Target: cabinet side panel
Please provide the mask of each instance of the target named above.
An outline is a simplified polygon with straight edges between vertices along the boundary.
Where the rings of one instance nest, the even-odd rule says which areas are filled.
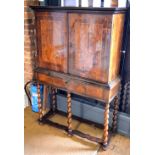
[[[109,81],[111,81],[118,77],[119,76],[120,62],[121,52],[122,40],[124,24],[124,14],[114,14],[113,17],[112,26],[111,41],[110,58],[109,76]]]

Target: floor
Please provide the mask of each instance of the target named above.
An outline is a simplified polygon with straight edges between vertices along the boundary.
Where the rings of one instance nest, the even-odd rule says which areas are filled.
[[[129,155],[130,153],[130,142],[129,138],[122,136],[118,134],[116,136],[112,137],[111,142],[107,151],[103,151],[99,145],[95,143],[89,141],[75,136],[71,137],[70,137],[63,131],[47,125],[41,125],[37,122],[38,116],[38,114],[31,111],[31,110],[29,107],[25,108],[24,123],[24,149],[25,155]],[[102,137],[103,130],[102,132],[102,130],[86,124],[84,124],[74,120],[72,125],[74,129],[78,129],[79,130],[95,136],[98,137]],[[51,120],[67,125],[66,123],[67,121],[65,117],[58,115],[52,117]]]

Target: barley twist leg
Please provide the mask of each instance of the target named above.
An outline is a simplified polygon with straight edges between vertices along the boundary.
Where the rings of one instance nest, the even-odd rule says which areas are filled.
[[[72,121],[72,117],[71,106],[71,95],[69,91],[67,94],[67,112],[68,116],[67,120],[68,126],[68,134],[71,135],[72,135],[72,123],[71,125]]]
[[[43,115],[42,112],[41,97],[40,90],[40,84],[38,82],[37,86],[37,90],[38,98],[38,102],[39,116],[39,120],[42,120]]]
[[[109,103],[107,102],[105,107],[104,116],[104,124],[103,137],[103,147],[106,147],[108,143],[108,136],[109,122]]]
[[[52,108],[54,114],[56,110],[56,89],[54,88],[52,88]]]
[[[46,111],[47,104],[48,92],[48,86],[46,85],[44,85],[43,94],[43,101],[42,110],[42,114],[45,115]]]
[[[112,129],[113,132],[116,132],[117,126],[117,120],[118,106],[118,97],[117,95],[114,99],[114,107],[113,116]]]

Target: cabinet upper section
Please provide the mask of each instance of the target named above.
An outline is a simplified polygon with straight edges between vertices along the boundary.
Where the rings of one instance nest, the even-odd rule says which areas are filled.
[[[98,8],[100,9],[92,8],[85,8],[81,9],[70,7],[36,7],[32,7],[35,11],[37,39],[37,46],[38,50],[37,63],[39,67],[45,68],[56,71],[65,73],[69,73],[71,75],[89,79],[105,83],[109,82],[117,78],[119,73],[120,59],[120,53],[122,41],[123,28],[124,24],[124,17],[125,9],[107,8]]]
[[[38,11],[56,11],[71,12],[76,12],[80,11],[80,12],[82,11],[83,12],[87,11],[85,12],[89,11],[90,13],[90,11],[93,12],[112,13],[110,14],[119,13],[125,13],[127,9],[128,8],[119,7],[121,8],[115,7],[106,7],[108,8],[104,7],[70,7],[64,6],[66,7],[54,6],[30,6],[33,10]]]

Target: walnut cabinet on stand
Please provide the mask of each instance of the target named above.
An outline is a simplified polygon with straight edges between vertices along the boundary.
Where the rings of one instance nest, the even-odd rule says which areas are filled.
[[[38,94],[39,116],[40,122],[47,123],[59,128],[67,130],[69,135],[73,135],[75,134],[101,144],[104,149],[108,146],[109,140],[109,112],[110,102],[114,99],[114,107],[112,129],[114,132],[117,126],[118,94],[120,83],[119,71],[122,40],[124,21],[125,13],[125,9],[121,8],[94,8],[58,7],[36,6],[31,6],[35,13],[36,39],[37,47],[37,51],[35,58],[34,80],[36,80],[38,84]],[[72,128],[72,120],[71,97],[72,93],[102,101],[105,105],[104,112],[104,117],[103,138],[97,138],[77,131]],[[60,124],[49,121],[47,117],[50,114],[56,113],[56,95],[57,89],[61,89],[67,91],[67,120],[68,125],[67,127]],[[52,109],[45,115],[45,103],[41,104],[39,85],[40,83],[45,84],[44,89],[45,94],[49,89],[52,93]]]

